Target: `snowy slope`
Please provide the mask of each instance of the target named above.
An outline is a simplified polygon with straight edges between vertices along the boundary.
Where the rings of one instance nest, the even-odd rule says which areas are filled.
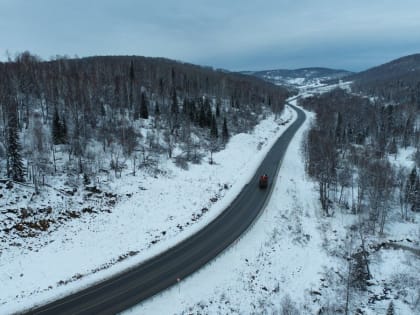
[[[360,246],[359,236],[351,233],[351,227],[359,218],[345,209],[334,209],[334,216],[324,217],[320,208],[317,187],[305,174],[301,151],[301,142],[313,116],[307,112],[309,118],[290,145],[283,162],[272,197],[260,219],[241,239],[210,264],[177,285],[123,313],[125,314],[280,314],[287,309],[290,314],[318,314],[322,309],[325,314],[343,313],[347,294],[348,253],[357,251]],[[396,314],[419,314],[420,282],[419,246],[420,242],[420,216],[416,214],[410,222],[401,220],[396,207],[390,214],[393,224],[386,225],[386,233],[383,237],[372,236],[364,241],[369,249],[369,261],[372,277],[368,291],[362,292],[350,291],[348,295],[349,305],[349,314],[385,314],[392,300]],[[408,153],[401,151],[394,163],[411,166]],[[395,239],[396,248],[385,248],[377,245]],[[345,195],[349,196],[350,192],[346,190]]]
[[[282,69],[259,71],[253,71],[243,72],[246,74],[253,75],[278,85],[286,86],[294,88],[299,88],[303,86],[316,86],[325,85],[321,82],[336,79],[341,79],[353,73],[345,70],[340,70],[325,68],[314,67],[312,68],[306,68],[291,70],[286,69]]]
[[[124,269],[137,264],[171,246],[190,235],[209,222],[223,210],[249,180],[267,152],[275,141],[295,118],[295,112],[288,107],[281,118],[276,120],[271,116],[264,120],[249,134],[239,134],[231,138],[226,149],[213,155],[216,164],[191,165],[188,171],[178,168],[169,160],[160,161],[161,174],[138,173],[135,177],[128,172],[119,179],[115,179],[109,183],[111,190],[121,197],[111,212],[100,213],[71,220],[56,230],[42,233],[36,238],[10,239],[18,245],[12,246],[2,246],[0,265],[1,272],[0,277],[0,313],[8,313],[21,310],[26,307],[50,300],[89,285]]]
[[[215,155],[216,165],[193,165],[188,172],[177,168],[169,161],[161,161],[163,173],[155,177],[143,174],[134,177],[128,173],[110,183],[116,193],[124,195],[110,214],[103,214],[69,222],[62,230],[44,234],[38,240],[21,240],[21,245],[1,247],[0,274],[0,314],[6,314],[75,290],[129,267],[161,251],[191,234],[217,215],[246,183],[268,149],[284,128],[270,116],[260,124],[252,134],[241,134],[234,137],[226,150]],[[291,143],[284,159],[272,197],[261,217],[242,238],[211,263],[179,284],[127,311],[128,314],[259,314],[280,312],[285,305],[299,310],[301,314],[316,314],[322,307],[329,315],[342,312],[346,297],[347,254],[360,246],[360,240],[349,232],[359,218],[345,209],[334,209],[333,217],[325,217],[321,214],[316,185],[306,176],[300,150],[301,142],[313,116],[308,114],[310,118]],[[353,292],[349,295],[349,306],[351,315],[358,309],[366,315],[385,314],[391,300],[398,314],[420,314],[420,268],[418,252],[420,247],[420,215],[414,214],[409,222],[401,220],[396,204],[389,217],[383,237],[373,236],[365,240],[370,250],[369,260],[372,277],[368,291],[363,293]],[[392,160],[393,165],[412,167],[411,157],[413,149],[400,151]],[[327,91],[337,86],[302,89],[302,95]],[[390,240],[397,245],[387,248],[379,245]],[[343,199],[350,197],[350,190],[345,190]],[[283,121],[294,114],[287,111]],[[69,282],[61,286],[60,281]],[[34,250],[28,250],[29,243]]]
[[[290,145],[283,161],[271,198],[262,215],[250,230],[234,245],[210,264],[178,285],[124,313],[125,314],[255,314],[272,313],[280,310],[280,301],[285,295],[293,296],[293,303],[300,307],[308,303],[309,291],[318,285],[322,276],[323,266],[329,262],[327,255],[321,248],[322,242],[318,228],[316,193],[314,185],[307,181],[300,153],[301,141],[311,121],[307,120]]]

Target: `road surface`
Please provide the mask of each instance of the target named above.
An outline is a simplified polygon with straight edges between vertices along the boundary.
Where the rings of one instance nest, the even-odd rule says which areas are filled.
[[[306,118],[304,112],[293,106],[298,115],[297,119],[283,134],[274,145],[251,180],[228,208],[206,227],[174,247],[130,270],[106,280],[91,287],[43,306],[30,310],[27,314],[115,314],[131,307],[173,285],[190,275],[211,260],[228,247],[246,231],[259,215],[268,199],[272,188],[273,180],[276,176],[289,143]],[[258,178],[263,173],[267,174],[270,180],[267,189],[258,189]]]

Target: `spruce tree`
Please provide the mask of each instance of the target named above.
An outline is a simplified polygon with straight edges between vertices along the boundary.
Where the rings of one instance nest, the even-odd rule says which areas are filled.
[[[195,101],[193,100],[192,99],[189,103],[189,117],[190,121],[195,121],[197,120],[196,115],[197,117],[196,108]]]
[[[170,121],[172,125],[171,129],[172,128],[178,128],[178,119],[179,109],[178,100],[175,87],[174,89],[173,87],[172,97],[171,112]]]
[[[412,211],[416,212],[420,212],[420,176],[418,176],[416,180],[415,187],[413,193]]]
[[[212,127],[212,123],[213,115],[210,103],[207,97],[204,102],[205,120],[205,125],[211,128]]]
[[[212,115],[211,122],[210,134],[212,139],[217,139],[218,137],[218,131],[216,119],[214,115]]]
[[[179,111],[179,107],[177,98],[176,89],[174,88],[172,93],[172,97],[171,112],[173,114],[176,116],[178,115]]]
[[[135,81],[134,66],[133,61],[132,59],[130,63],[129,74],[129,105],[132,110],[135,106],[134,101],[134,79]],[[134,119],[138,119],[138,116],[136,117],[137,112],[135,108],[134,111]]]
[[[387,315],[393,315],[395,314],[394,310],[394,306],[392,300],[389,304],[386,314]]]
[[[200,110],[198,117],[198,123],[201,128],[205,127],[206,125],[206,115],[204,107],[203,103],[202,105],[201,103]]]
[[[18,129],[16,115],[13,113],[9,115],[7,134],[7,164],[8,168],[7,173],[8,173],[8,177],[15,181],[20,182],[24,182],[24,168],[22,159],[21,154],[21,146],[19,140]]]
[[[148,112],[148,108],[145,94],[143,91],[141,95],[140,113],[140,118],[144,119],[148,119],[149,115]]]
[[[61,144],[62,142],[62,133],[61,135],[62,127],[60,121],[59,113],[57,108],[55,108],[54,111],[52,125],[52,136],[53,144],[56,145]]]
[[[229,137],[229,133],[227,125],[226,117],[224,117],[222,131],[222,139],[225,144],[228,141]]]
[[[217,118],[220,117],[220,112],[221,102],[219,98],[216,103],[216,116]]]
[[[187,116],[189,111],[189,104],[187,98],[184,98],[183,102],[183,106],[182,111],[184,116]]]
[[[417,176],[417,172],[416,167],[413,167],[413,168],[408,178],[406,183],[405,194],[405,200],[412,205],[415,203],[415,195]]]
[[[61,121],[57,108],[55,108],[53,117],[52,126],[52,135],[53,143],[54,145],[63,144],[67,143],[67,126],[66,121],[64,115],[62,120],[63,121]]]
[[[155,116],[160,116],[160,110],[159,105],[156,101],[155,109],[154,114],[155,112]]]
[[[64,115],[63,117],[61,127],[61,142],[62,144],[66,144],[67,142],[67,126],[66,121]]]

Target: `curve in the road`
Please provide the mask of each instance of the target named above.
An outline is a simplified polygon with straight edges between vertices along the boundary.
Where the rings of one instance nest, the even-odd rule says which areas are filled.
[[[93,286],[43,306],[30,310],[27,314],[114,314],[129,308],[148,298],[177,283],[177,279],[183,279],[194,272],[227,248],[247,230],[255,220],[263,209],[272,188],[273,179],[271,180],[268,188],[264,190],[258,189],[258,178],[260,174],[265,173],[272,179],[276,177],[282,160],[288,146],[295,133],[306,119],[303,111],[289,104],[297,113],[297,118],[275,143],[251,180],[228,208],[208,225],[198,232],[175,246],[136,267],[115,276]]]

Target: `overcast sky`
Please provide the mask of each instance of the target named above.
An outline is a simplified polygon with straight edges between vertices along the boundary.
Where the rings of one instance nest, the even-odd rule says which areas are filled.
[[[365,69],[404,55],[420,52],[420,0],[414,0],[190,0],[70,0],[0,0],[0,60],[6,60],[7,50],[12,57],[17,53],[27,50],[45,59],[58,55],[78,56],[103,55],[131,55],[160,56],[178,60],[232,70],[248,70],[321,66],[346,69],[356,71]]]

